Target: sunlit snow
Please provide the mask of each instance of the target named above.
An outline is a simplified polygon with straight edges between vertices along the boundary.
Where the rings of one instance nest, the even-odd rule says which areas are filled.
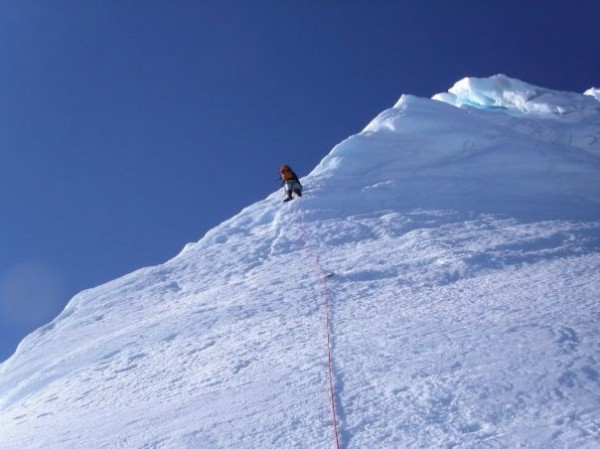
[[[330,295],[334,396],[342,448],[597,448],[600,435],[600,108],[595,90],[581,94],[553,91],[500,75],[484,79],[467,78],[432,99],[404,95],[395,106],[381,113],[362,131],[336,146],[303,181],[305,196],[284,205],[281,191],[247,208],[162,265],[144,269],[77,295],[57,319],[24,339],[13,357],[0,366],[0,447],[10,449],[123,448],[335,448],[328,395],[323,270],[335,274],[327,280]]]

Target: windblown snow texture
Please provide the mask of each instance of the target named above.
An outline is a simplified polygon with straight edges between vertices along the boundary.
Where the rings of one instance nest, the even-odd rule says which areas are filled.
[[[596,89],[582,94],[552,91],[500,75],[485,79],[466,78],[432,100],[405,95],[358,134],[337,145],[302,183],[308,187],[304,197],[284,205],[280,191],[249,207],[211,231],[172,260],[78,294],[54,321],[26,337],[12,358],[0,365],[0,446],[7,449],[126,448],[333,448],[328,392],[321,268],[335,273],[329,282],[335,399],[342,448],[597,448],[600,437],[600,109]]]

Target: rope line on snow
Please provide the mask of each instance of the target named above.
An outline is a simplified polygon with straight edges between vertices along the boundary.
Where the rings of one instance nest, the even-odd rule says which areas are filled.
[[[327,357],[328,376],[330,409],[333,425],[334,440],[336,449],[340,449],[338,426],[336,409],[335,404],[335,393],[333,379],[332,354],[331,345],[331,322],[330,299],[328,279],[331,275],[323,269],[318,256],[308,242],[308,233],[300,212],[300,208],[298,205],[294,210],[295,216],[301,232],[301,236],[305,247],[314,263],[316,270],[319,274],[321,279],[321,291],[325,312],[325,322]]]

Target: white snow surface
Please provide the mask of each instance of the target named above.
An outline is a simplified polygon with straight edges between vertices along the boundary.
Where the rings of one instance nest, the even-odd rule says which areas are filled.
[[[25,338],[14,355],[0,366],[0,445],[3,449],[126,448],[335,448],[328,391],[325,294],[329,297],[334,396],[341,448],[599,448],[600,429],[600,104],[593,96],[549,90],[499,75],[484,79],[466,78],[433,100],[404,95],[394,107],[381,113],[360,133],[337,145],[303,181],[305,196],[283,205],[281,191],[251,206],[215,228],[171,260],[78,294],[55,320]]]

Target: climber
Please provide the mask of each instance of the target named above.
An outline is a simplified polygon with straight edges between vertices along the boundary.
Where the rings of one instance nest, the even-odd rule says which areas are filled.
[[[292,193],[295,193],[298,197],[302,197],[302,186],[297,176],[294,172],[289,165],[283,164],[280,168],[280,177],[286,193],[286,197],[283,202],[287,202],[293,199]]]

